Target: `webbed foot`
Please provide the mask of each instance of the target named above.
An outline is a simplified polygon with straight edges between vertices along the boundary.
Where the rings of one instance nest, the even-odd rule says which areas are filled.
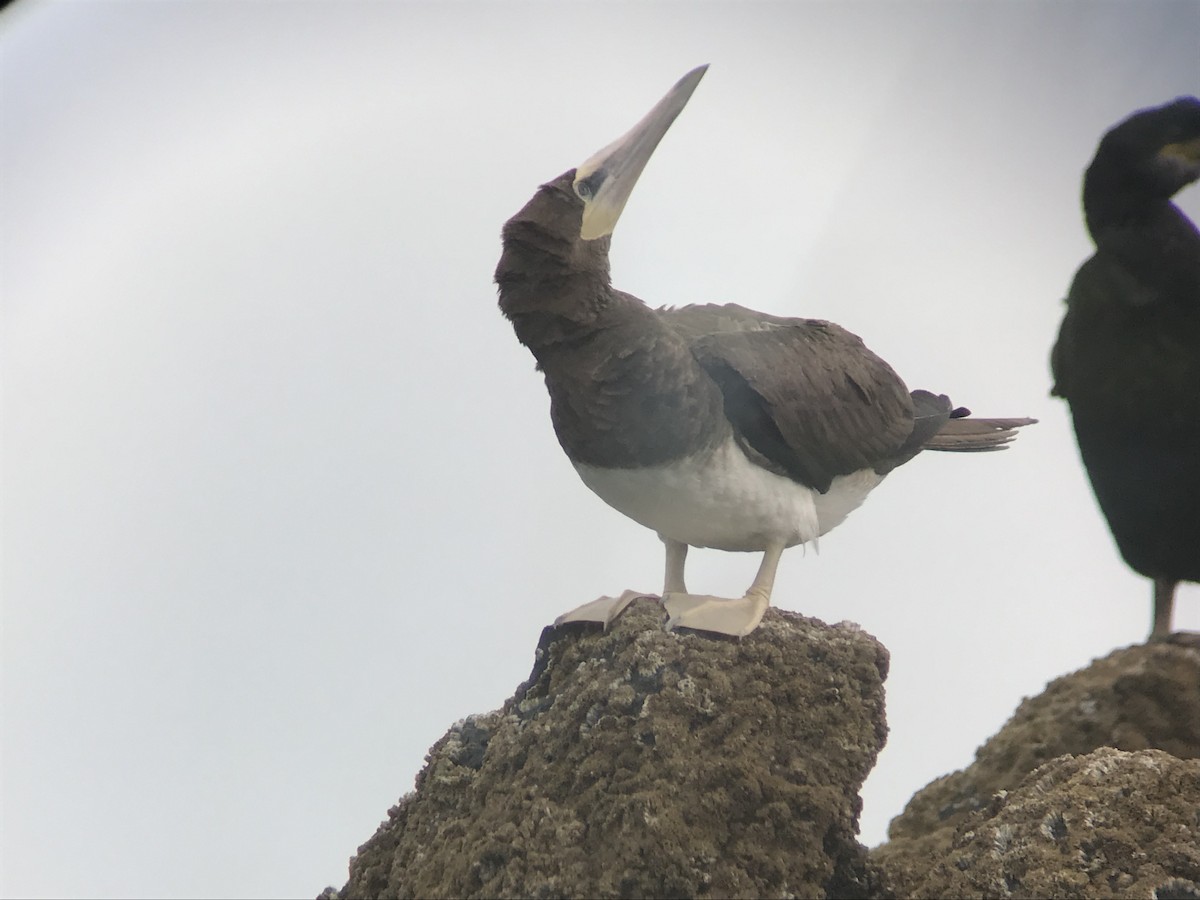
[[[554,623],[555,627],[574,622],[595,622],[603,624],[606,630],[617,617],[635,600],[640,598],[659,599],[656,595],[626,590],[618,597],[603,596],[584,604],[557,617]]]
[[[750,634],[757,628],[769,604],[769,598],[754,592],[737,599],[718,598],[713,596],[671,592],[664,595],[663,603],[669,615],[666,629],[685,628],[739,637]]]
[[[1154,642],[1174,644],[1180,646],[1200,649],[1200,632],[1192,631],[1177,631],[1158,637],[1151,635],[1149,642]]]

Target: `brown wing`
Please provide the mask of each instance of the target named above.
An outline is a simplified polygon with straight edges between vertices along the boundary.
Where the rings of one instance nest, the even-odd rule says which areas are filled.
[[[741,441],[791,477],[824,493],[834,477],[866,468],[890,470],[914,430],[913,400],[904,384],[889,365],[869,351],[858,336],[826,321],[766,316],[736,305],[707,305],[660,311],[666,322],[690,343],[695,357],[722,390],[726,415]]]

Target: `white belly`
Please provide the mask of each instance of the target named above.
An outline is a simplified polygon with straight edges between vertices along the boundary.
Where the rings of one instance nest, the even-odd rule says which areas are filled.
[[[825,495],[754,465],[731,438],[716,449],[666,465],[641,469],[608,469],[576,464],[576,469],[586,485],[612,507],[663,536],[692,546],[734,551],[761,551],[770,543],[781,542],[788,546],[809,542],[839,525],[883,478],[868,468],[836,479]]]

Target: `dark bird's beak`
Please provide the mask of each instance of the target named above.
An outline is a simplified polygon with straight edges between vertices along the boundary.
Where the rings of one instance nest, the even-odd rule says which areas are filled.
[[[1189,178],[1194,180],[1200,173],[1200,137],[1195,137],[1190,139],[1166,145],[1158,152],[1158,157],[1186,174]]]
[[[687,103],[708,67],[703,65],[689,72],[663,97],[645,117],[626,134],[591,157],[577,168],[573,187],[584,203],[581,237],[586,240],[593,240],[611,233],[643,169],[664,135]]]

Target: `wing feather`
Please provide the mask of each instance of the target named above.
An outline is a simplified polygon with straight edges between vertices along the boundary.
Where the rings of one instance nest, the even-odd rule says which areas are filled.
[[[707,305],[660,311],[666,322],[690,343],[695,358],[719,386],[724,396],[725,412],[741,442],[791,477],[824,492],[835,477],[866,468],[889,469],[914,430],[913,400],[900,377],[855,335],[834,324],[820,320],[768,316],[734,305]]]

